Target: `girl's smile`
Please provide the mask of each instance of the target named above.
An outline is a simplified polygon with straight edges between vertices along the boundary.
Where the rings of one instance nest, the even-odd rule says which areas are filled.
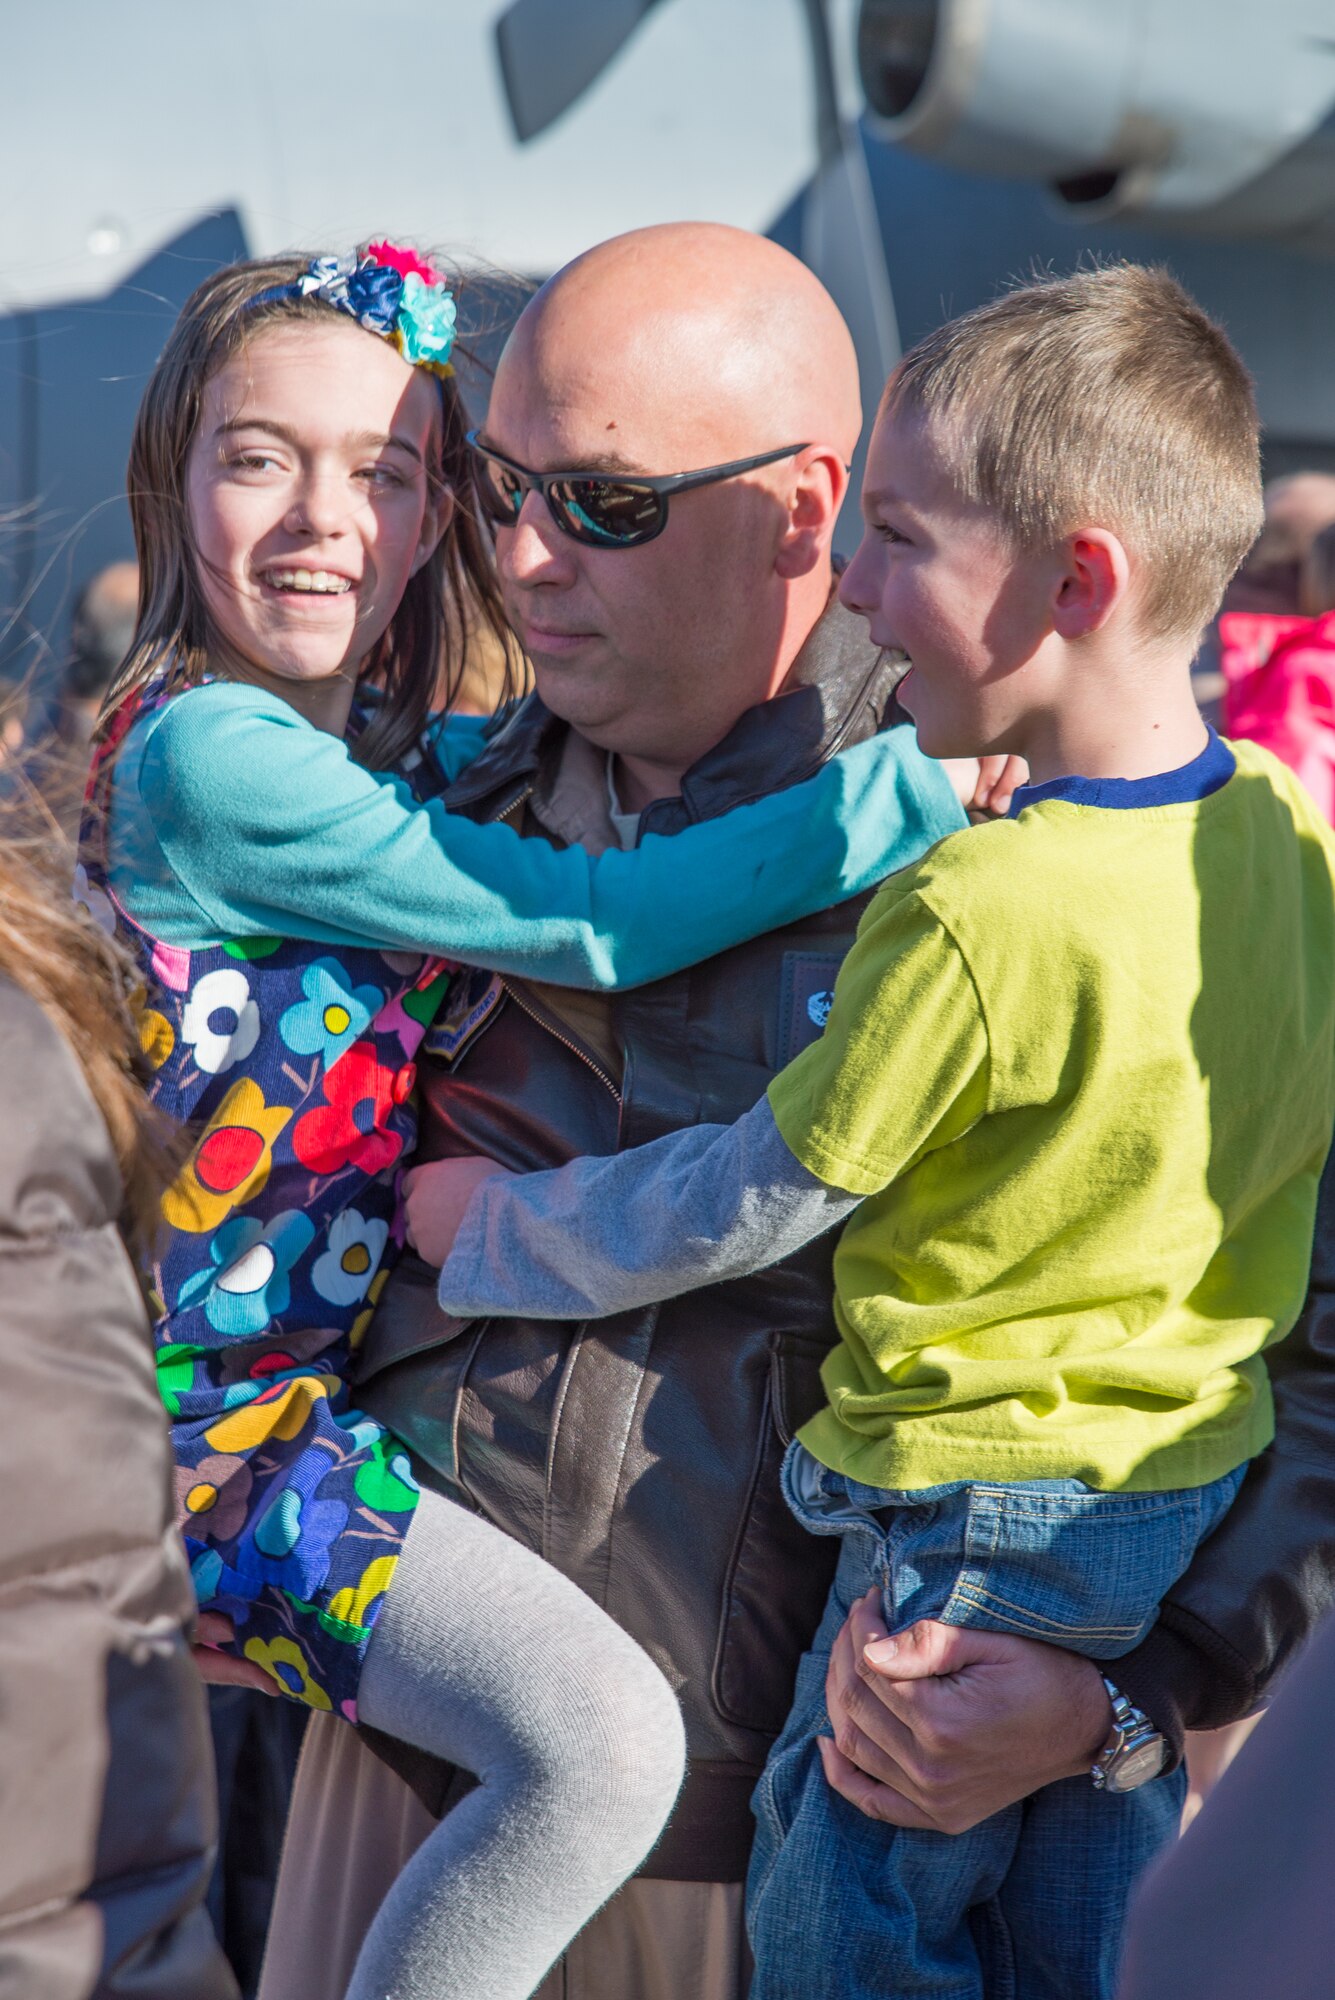
[[[437,451],[439,392],[433,378],[403,361],[393,346],[349,322],[267,328],[208,382],[187,468],[187,504],[201,590],[211,623],[210,650],[217,667],[235,677],[274,686],[313,720],[342,732],[355,681],[391,622],[411,575],[431,556],[450,504],[427,477]]]

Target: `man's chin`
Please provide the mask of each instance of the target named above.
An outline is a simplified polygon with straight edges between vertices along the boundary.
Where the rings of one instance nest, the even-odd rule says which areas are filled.
[[[529,655],[533,670],[535,691],[547,709],[560,720],[596,742],[600,726],[610,726],[618,712],[619,684],[610,666],[604,664],[593,654],[591,641],[589,655],[553,659],[536,652]]]

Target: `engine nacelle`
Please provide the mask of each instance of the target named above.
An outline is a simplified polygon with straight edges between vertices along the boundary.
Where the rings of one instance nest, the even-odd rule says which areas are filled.
[[[1062,204],[1094,216],[1157,214],[1182,226],[1281,236],[1308,247],[1335,252],[1335,10],[1323,0],[1123,0],[862,0],[858,26],[858,63],[874,126],[881,136],[961,170],[1045,181]]]

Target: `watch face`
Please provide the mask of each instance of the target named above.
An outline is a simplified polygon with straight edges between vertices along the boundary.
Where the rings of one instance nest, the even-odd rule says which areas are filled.
[[[1134,1790],[1159,1774],[1165,1758],[1166,1746],[1162,1738],[1155,1736],[1149,1741],[1120,1755],[1106,1781],[1106,1789],[1119,1793]]]

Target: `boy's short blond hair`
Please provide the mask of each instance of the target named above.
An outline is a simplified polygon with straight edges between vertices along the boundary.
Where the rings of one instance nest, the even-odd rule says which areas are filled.
[[[1119,264],[1029,283],[935,330],[908,352],[888,382],[881,413],[929,423],[934,447],[964,497],[991,510],[1021,548],[1050,546],[1083,526],[1101,526],[1116,532],[1142,567],[1141,619],[1148,633],[1161,638],[1192,638],[1205,626],[1263,524],[1258,429],[1251,379],[1226,335],[1165,269]]]

